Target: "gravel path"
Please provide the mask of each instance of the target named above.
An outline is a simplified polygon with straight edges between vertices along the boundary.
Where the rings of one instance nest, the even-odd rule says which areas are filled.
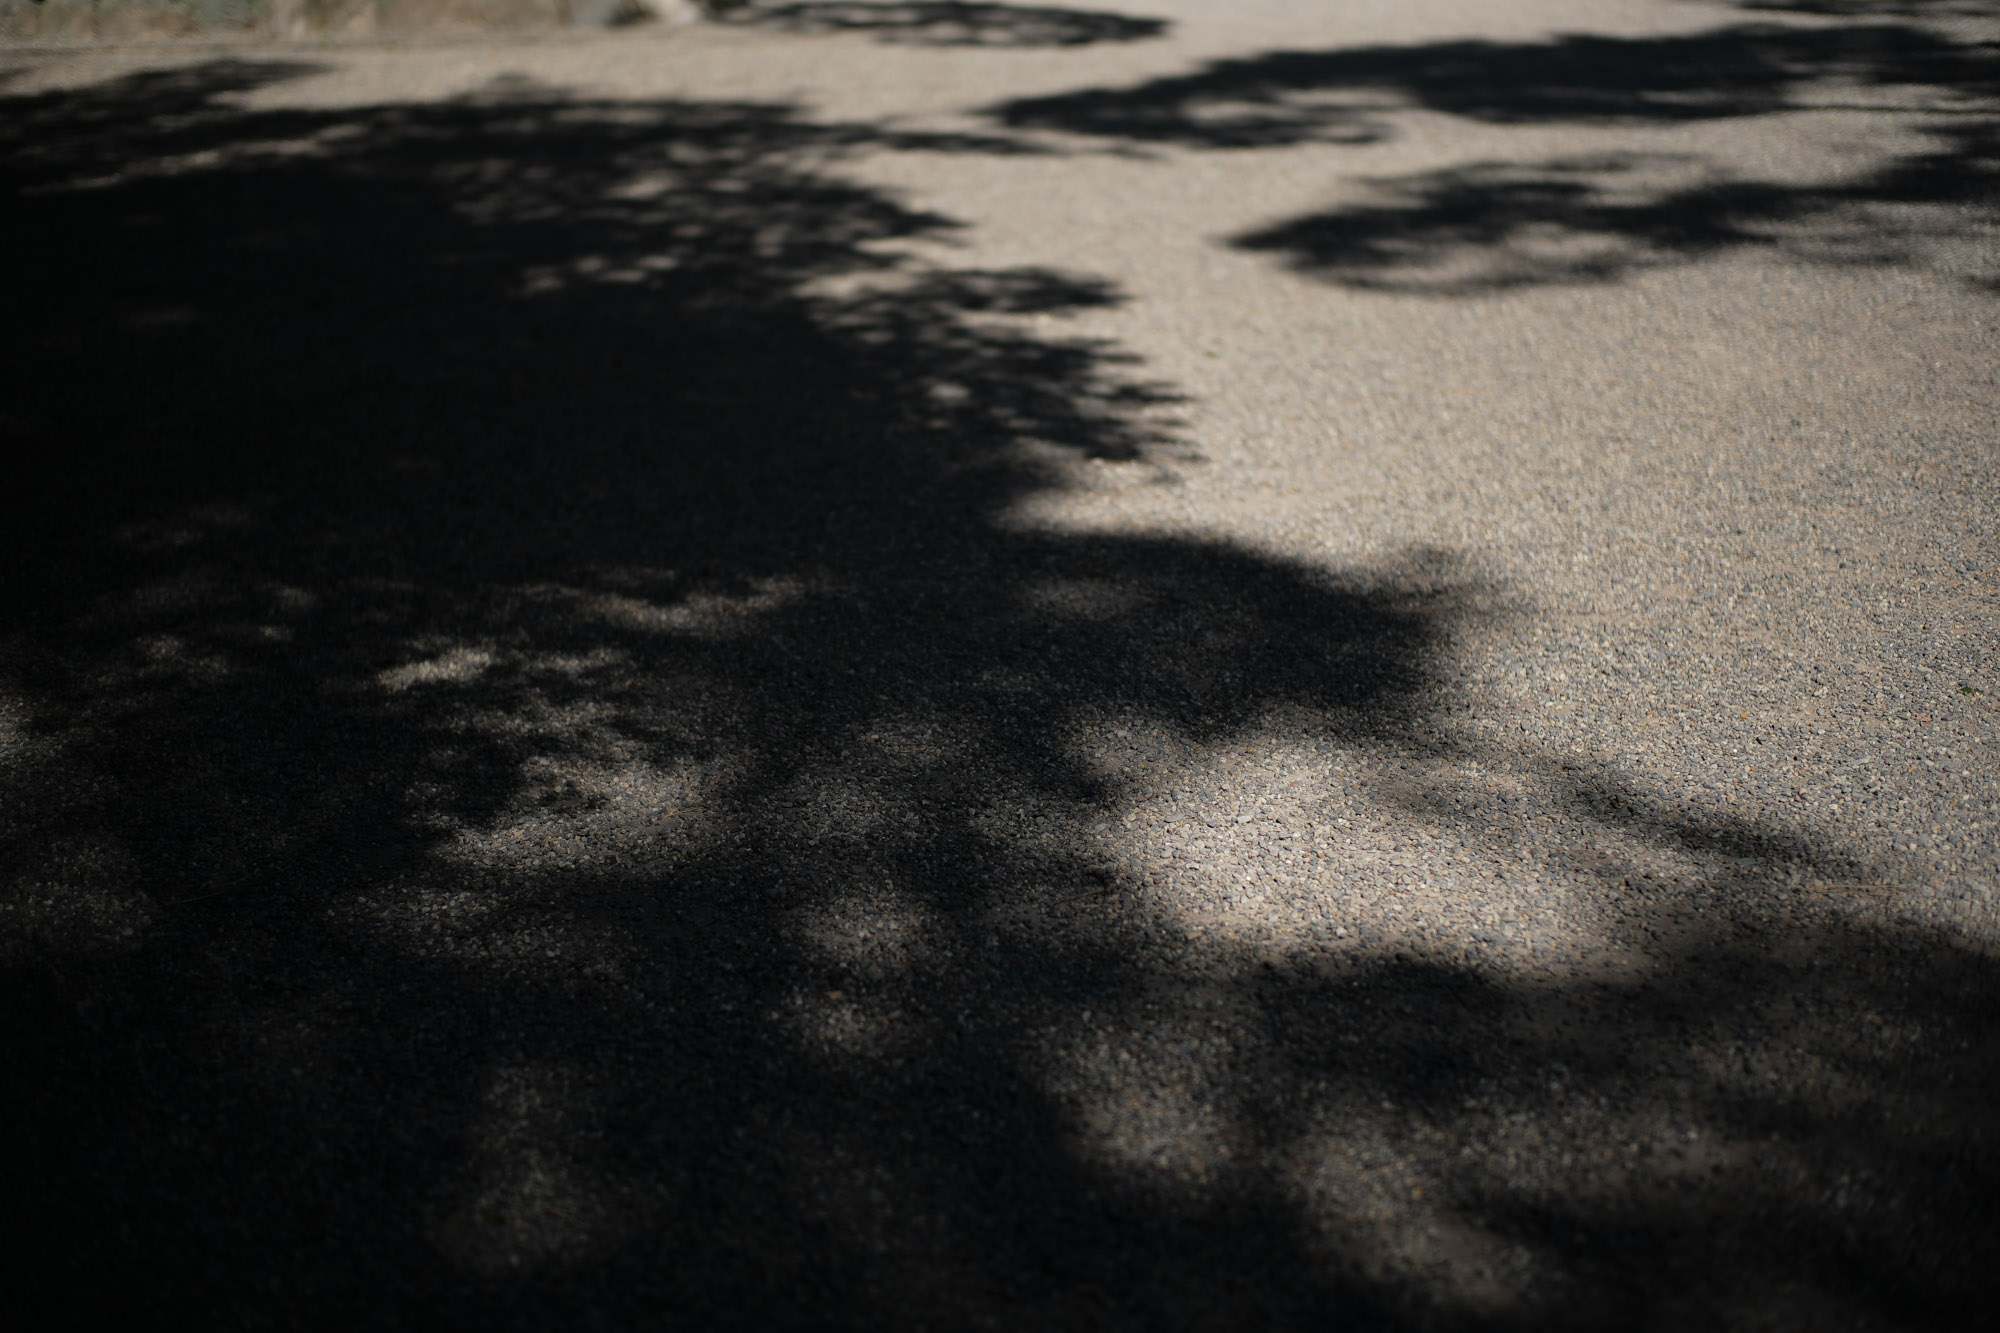
[[[12,1291],[75,1324],[174,1311],[209,1325],[1602,1328],[1984,1327],[2000,1244],[2000,670],[2000,337],[2000,6],[1557,0],[1323,5],[1137,0],[1103,7],[763,3],[716,24],[554,36],[0,51],[0,231],[9,246],[0,537],[0,941]]]

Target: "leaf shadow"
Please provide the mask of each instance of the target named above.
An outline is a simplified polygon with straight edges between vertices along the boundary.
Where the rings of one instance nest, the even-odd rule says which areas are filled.
[[[1685,264],[1734,250],[1761,250],[1804,262],[1876,266],[1922,264],[1935,244],[1964,234],[1962,213],[1912,212],[1912,207],[1989,207],[2000,198],[2000,137],[1990,121],[1933,127],[1939,151],[1902,157],[1861,179],[1825,186],[1713,177],[1698,161],[1629,154],[1529,163],[1480,163],[1370,183],[1382,201],[1284,220],[1231,238],[1235,248],[1279,254],[1296,271],[1359,289],[1441,296],[1465,296],[1524,287],[1614,282],[1636,271]],[[1670,184],[1693,173],[1697,184]]]
[[[1637,1311],[1693,1263],[1712,1276],[1676,1290],[1689,1314],[1945,1311],[1985,1290],[1992,1158],[1964,1129],[1991,1100],[1990,959],[1890,924],[1782,938],[1775,918],[1713,923],[1693,911],[1709,873],[1658,893],[1680,924],[1627,971],[1568,977],[1461,942],[1418,950],[1378,924],[1278,953],[1180,914],[1178,871],[1114,849],[1100,826],[1249,737],[1402,756],[1436,717],[1440,669],[1481,588],[1462,556],[1409,550],[1367,569],[1312,569],[1214,539],[1041,527],[1021,507],[1108,468],[1155,486],[1200,463],[1175,436],[1176,395],[1115,346],[1051,331],[1047,318],[1121,299],[1088,274],[933,269],[898,247],[955,225],[842,174],[856,151],[987,151],[749,103],[607,103],[519,85],[456,101],[327,111],[248,109],[233,98],[310,67],[217,62],[7,101],[0,156],[11,236],[45,261],[12,286],[5,427],[21,462],[4,497],[0,645],[8,1199],[33,1233],[9,1258],[18,1302],[84,1323],[165,1311],[209,1322],[654,1323],[1470,1327]],[[1694,1126],[1732,1146],[1694,1186],[1670,1153],[1600,1172],[1591,1144]],[[1647,836],[1733,838],[1800,872],[1848,864],[1755,827],[1657,814]],[[1503,1124],[1567,1151],[1525,1172]],[[1851,1039],[1860,1009],[1895,1025]]]
[[[807,3],[741,4],[728,7],[720,16],[729,23],[790,32],[815,33],[863,32],[885,43],[934,47],[1067,48],[1110,42],[1132,42],[1166,36],[1172,25],[1164,19],[1062,7],[928,0],[911,3],[884,3],[867,0],[811,0]]]

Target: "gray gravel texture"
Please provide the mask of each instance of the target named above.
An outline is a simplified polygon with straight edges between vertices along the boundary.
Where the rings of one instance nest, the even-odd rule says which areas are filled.
[[[1142,1328],[1985,1327],[2000,1253],[1996,345],[2000,284],[2000,7],[1982,3],[1135,3],[1088,11],[996,5],[761,4],[706,26],[518,39],[0,52],[0,232],[8,244],[0,605],[0,931],[9,1302],[49,1324],[180,1318],[210,1326]]]

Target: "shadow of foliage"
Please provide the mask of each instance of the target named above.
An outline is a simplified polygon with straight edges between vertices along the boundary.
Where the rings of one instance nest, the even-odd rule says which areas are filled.
[[[1935,153],[1905,157],[1861,180],[1822,188],[1753,180],[1727,180],[1677,188],[1657,185],[1658,176],[1686,170],[1685,161],[1629,156],[1523,164],[1485,163],[1373,183],[1385,202],[1301,217],[1249,232],[1232,240],[1241,249],[1281,253],[1296,270],[1358,288],[1442,295],[1468,295],[1517,287],[1614,281],[1638,269],[1681,263],[1735,248],[1762,248],[1820,262],[1880,265],[1919,262],[1926,244],[1964,234],[1962,215],[1913,214],[1908,205],[2000,206],[2000,134],[1992,124],[1974,123],[1933,129],[1945,146]]]
[[[1847,17],[1892,15],[1902,17],[1925,18],[1988,17],[2000,14],[2000,4],[1992,0],[1736,0],[1737,7],[1752,11]]]
[[[15,254],[0,420],[16,461],[2,505],[0,1016],[7,1054],[0,1184],[22,1241],[6,1257],[12,1301],[52,1324],[179,1316],[209,1324],[625,1325],[1468,1328],[1636,1317],[1880,1324],[1949,1320],[1991,1294],[1995,973],[1978,948],[1891,924],[1793,931],[1701,915],[1697,872],[1636,971],[1600,979],[1486,967],[1469,947],[1412,955],[1376,931],[1283,954],[1202,935],[1161,910],[1165,871],[1114,855],[1097,828],[1193,754],[1268,731],[1415,757],[1472,744],[1437,736],[1435,672],[1476,582],[1447,554],[1416,552],[1373,572],[1306,569],[1216,541],[1054,530],[1022,519],[1022,503],[1079,481],[1083,460],[1172,484],[1171,396],[1112,348],[1013,320],[1119,300],[1102,281],[1040,270],[940,272],[898,257],[898,244],[954,225],[840,175],[854,150],[982,151],[991,145],[807,122],[782,105],[594,102],[518,84],[455,102],[332,110],[249,110],[232,98],[308,67],[221,62],[0,102],[0,187]],[[1697,818],[1642,788],[1487,747],[1624,837],[1759,848],[1791,870],[1855,874],[1841,854],[1748,822]],[[1121,728],[1159,748],[1107,766],[1096,739]]]
[[[1951,119],[1925,127],[1939,147],[1890,159],[1862,178],[1821,184],[1723,178],[1690,159],[1627,152],[1531,163],[1479,162],[1372,184],[1380,200],[1278,222],[1235,237],[1238,247],[1282,253],[1297,269],[1353,286],[1418,293],[1463,294],[1541,284],[1611,281],[1635,270],[1745,247],[1778,248],[1796,256],[1855,263],[1911,263],[1931,242],[1964,230],[1963,215],[1915,214],[1906,205],[1970,207],[1989,215],[1995,200],[1995,95],[2000,92],[2000,58],[1992,45],[1961,41],[1912,25],[1865,23],[1818,28],[1745,26],[1657,38],[1568,37],[1526,44],[1464,42],[1270,55],[1215,63],[1199,73],[1011,103],[994,112],[1007,125],[1212,148],[1250,148],[1319,140],[1362,145],[1388,136],[1393,114],[1416,107],[1504,125],[1554,122],[1610,126],[1742,117],[1808,109],[1906,111]],[[1896,90],[1893,101],[1862,95],[1869,89]]]
[[[1386,116],[1418,107],[1494,123],[1654,124],[1758,115],[1800,107],[1816,85],[1844,88],[1923,85],[1986,98],[2000,90],[2000,64],[1991,48],[1956,42],[1912,25],[1876,24],[1827,28],[1738,26],[1701,33],[1655,37],[1563,36],[1547,42],[1507,43],[1464,41],[1271,54],[1214,62],[1196,73],[1160,78],[1123,89],[1093,89],[1005,103],[992,113],[1007,126],[1210,148],[1250,148],[1316,141],[1369,144],[1387,135]]]
[[[867,32],[886,42],[929,46],[1066,47],[1144,40],[1164,36],[1171,26],[1166,20],[1105,12],[1054,7],[930,0],[902,3],[873,0],[813,0],[807,3],[736,5],[719,15],[731,22],[798,32]]]

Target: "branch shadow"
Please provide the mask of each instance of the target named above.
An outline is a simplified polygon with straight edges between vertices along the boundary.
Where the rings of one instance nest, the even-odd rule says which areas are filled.
[[[1416,108],[1505,125],[1645,126],[1815,110],[1903,112],[1938,118],[1923,129],[1936,148],[1888,157],[1863,177],[1822,183],[1731,178],[1693,157],[1626,151],[1532,162],[1477,162],[1370,184],[1378,200],[1266,224],[1231,239],[1237,248],[1280,253],[1296,270],[1358,288],[1436,295],[1467,295],[1529,286],[1611,282],[1641,270],[1753,247],[1818,261],[1884,265],[1925,262],[1994,211],[1995,94],[2000,94],[2000,61],[1992,44],[1959,40],[1914,24],[1858,23],[1820,28],[1737,26],[1698,34],[1643,38],[1569,36],[1533,43],[1458,42],[1264,55],[1121,89],[1096,89],[1007,103],[991,113],[1008,127],[1213,149],[1263,148],[1311,142],[1365,145],[1391,136],[1394,116]],[[1961,275],[1984,291],[1991,274]],[[1895,90],[1893,102],[1867,90]]]
[[[1835,17],[1848,17],[1889,15],[1912,18],[1990,17],[2000,12],[2000,5],[1991,0],[1736,0],[1737,7],[1754,12],[1773,12]]]
[[[1989,212],[2000,202],[2000,131],[1989,121],[1935,127],[1929,132],[1944,145],[1934,153],[1905,156],[1859,180],[1821,187],[1755,180],[1713,180],[1678,187],[1661,182],[1701,168],[1682,159],[1630,154],[1525,164],[1481,163],[1370,183],[1384,202],[1307,215],[1252,230],[1230,240],[1239,249],[1280,254],[1295,271],[1360,289],[1461,297],[1522,287],[1613,282],[1637,271],[1691,262],[1734,249],[1758,249],[1812,262],[1882,266],[1922,263],[1930,245],[1965,233],[1963,213],[1913,212],[1910,206],[1970,206]],[[1990,275],[1972,275],[1969,282],[1990,283]]]
[[[1166,36],[1172,24],[1162,19],[1070,8],[935,0],[913,3],[882,3],[876,0],[813,0],[807,3],[741,4],[722,10],[719,16],[728,22],[792,32],[866,32],[887,43],[940,47],[959,46],[1032,48],[1067,47],[1146,40]]]
[[[1467,41],[1285,52],[1213,62],[1195,73],[1159,78],[1126,88],[1091,89],[1003,103],[990,113],[1008,127],[1213,149],[1248,149],[1309,142],[1372,144],[1389,135],[1388,116],[1419,108],[1496,124],[1651,125],[1764,115],[1798,108],[1817,85],[1850,88],[1923,86],[1950,90],[1956,96],[1989,98],[2000,90],[2000,64],[1989,47],[1951,40],[1915,25],[1880,23],[1821,28],[1740,25],[1701,33],[1654,37],[1563,36],[1544,42]]]
[[[1277,956],[1174,917],[1171,873],[1118,853],[1101,827],[1194,756],[1283,725],[1305,741],[1389,750],[1414,744],[1478,580],[1448,553],[1411,552],[1377,570],[1307,569],[1217,541],[1040,528],[1019,509],[1096,468],[1172,485],[1174,397],[1115,348],[1018,320],[1119,301],[1101,280],[1041,270],[929,270],[896,248],[954,226],[840,174],[851,151],[985,151],[983,145],[809,122],[777,104],[597,102],[518,84],[454,102],[321,111],[247,109],[231,99],[311,67],[221,62],[4,103],[0,174],[13,253],[40,257],[11,287],[1,424],[18,460],[4,499],[0,718],[6,1198],[26,1240],[6,1260],[17,1306],[80,1325],[147,1312],[220,1323],[628,1324],[1488,1327],[1653,1310],[1663,1289],[1693,1317],[1946,1317],[1990,1293],[1994,1163],[1978,1132],[1995,1091],[1990,957],[1892,924],[1773,939],[1771,922],[1682,916],[1635,971],[1592,978],[1494,966],[1474,940],[1413,953],[1374,931]],[[1797,871],[1852,868],[1773,829],[1678,816],[1634,785],[1605,802],[1602,825],[1643,840],[1733,840]],[[1660,897],[1685,906],[1709,885],[1700,873]]]

